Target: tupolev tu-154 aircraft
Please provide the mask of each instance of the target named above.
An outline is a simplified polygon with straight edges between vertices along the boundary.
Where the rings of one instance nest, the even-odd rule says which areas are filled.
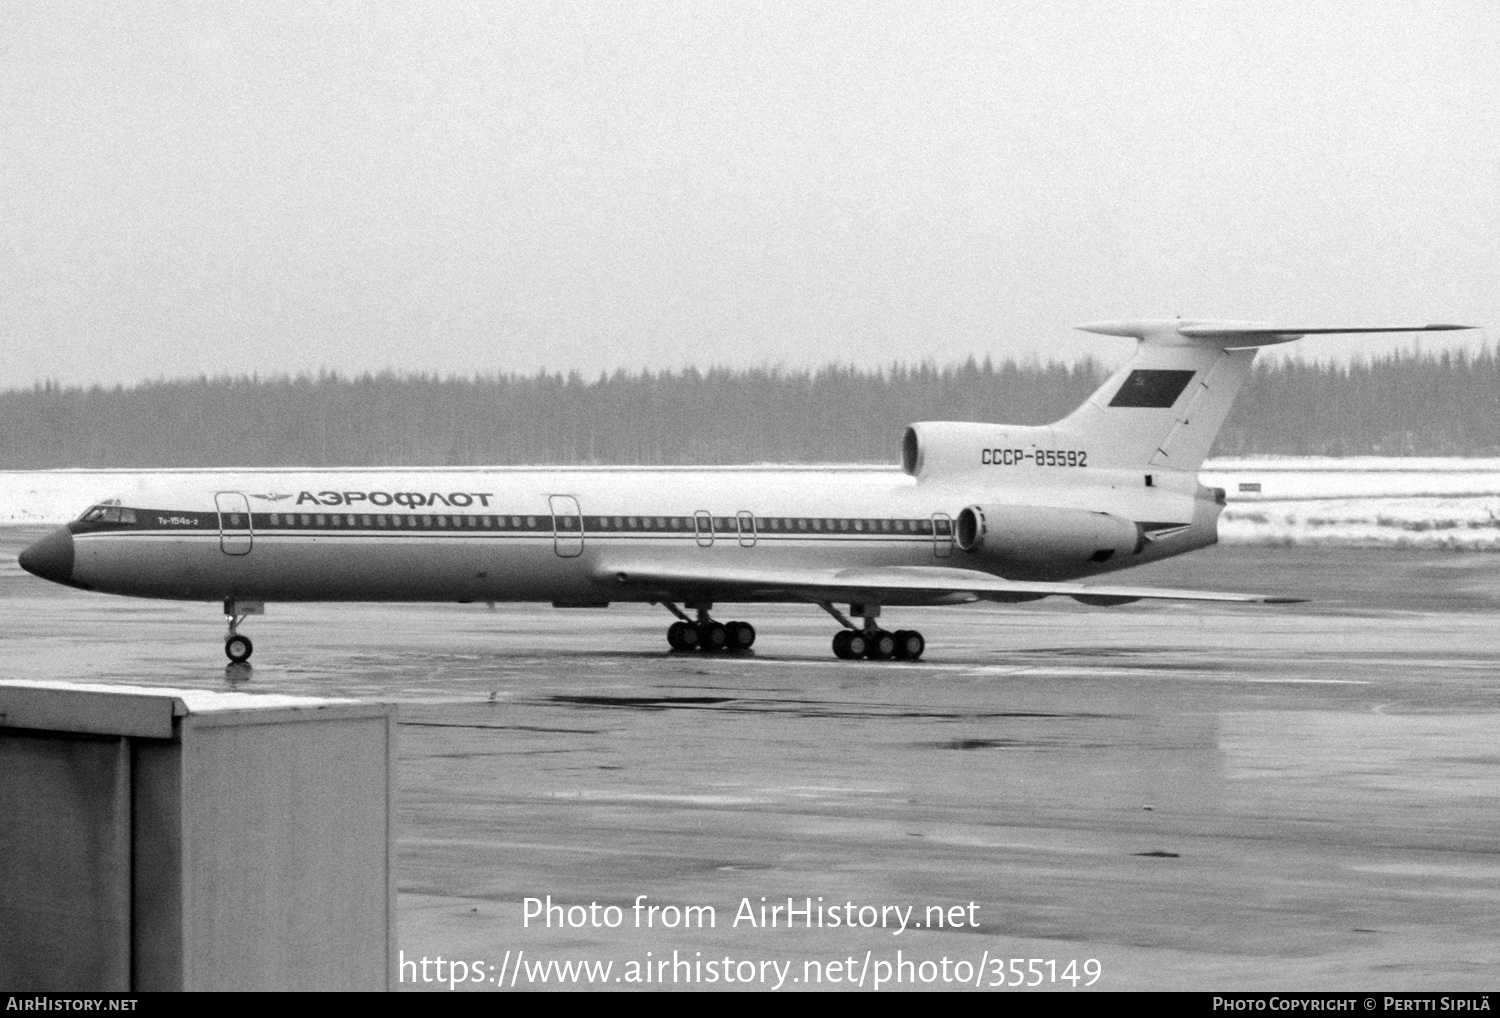
[[[86,590],[153,598],[224,602],[227,657],[244,663],[253,647],[238,627],[267,602],[348,601],[550,602],[559,607],[592,607],[620,601],[661,604],[676,617],[666,637],[672,650],[743,651],[756,641],[751,623],[715,619],[714,605],[796,602],[820,607],[841,623],[832,647],[838,658],[917,659],[925,648],[920,632],[880,628],[884,609],[988,601],[1012,603],[1059,595],[1100,607],[1147,599],[1278,603],[1296,598],[1075,582],[1214,544],[1225,493],[1200,485],[1196,474],[1261,348],[1314,334],[1442,331],[1469,327],[1282,328],[1258,323],[1174,319],[1098,322],[1079,329],[1138,340],[1134,355],[1077,410],[1050,426],[921,421],[905,429],[900,468],[520,468],[417,470],[253,471],[154,487],[101,502],[20,553],[19,563],[36,576]]]

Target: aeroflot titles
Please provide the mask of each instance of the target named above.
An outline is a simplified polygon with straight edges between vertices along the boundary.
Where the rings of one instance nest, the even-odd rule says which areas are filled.
[[[363,501],[375,506],[399,505],[405,507],[419,507],[435,505],[466,507],[474,505],[476,500],[481,507],[489,507],[492,492],[454,492],[446,494],[432,492],[424,494],[419,492],[349,491],[324,491],[317,493],[302,491],[297,498],[296,506],[308,503],[327,506],[353,505]]]

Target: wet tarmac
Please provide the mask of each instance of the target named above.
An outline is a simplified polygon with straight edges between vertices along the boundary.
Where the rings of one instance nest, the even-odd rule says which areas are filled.
[[[847,988],[856,981],[915,988],[992,987],[998,978],[1069,990],[1068,962],[1078,982],[1106,989],[1495,989],[1500,977],[1500,555],[1431,552],[1217,548],[1126,574],[1131,582],[1293,594],[1311,603],[1285,606],[1139,605],[1099,610],[1067,602],[890,611],[885,624],[923,630],[929,649],[922,663],[839,662],[829,652],[833,622],[815,608],[757,607],[720,613],[758,626],[756,651],[741,657],[666,654],[666,611],[642,606],[570,612],[532,606],[273,605],[243,628],[257,643],[252,668],[225,668],[218,606],[136,601],[66,590],[22,574],[14,555],[37,531],[0,531],[0,678],[53,678],[367,697],[401,703],[398,868],[400,941],[408,988],[446,988],[460,959],[467,988],[540,986],[539,962],[613,962],[602,985],[730,988]],[[525,920],[528,897],[583,909]],[[784,906],[773,929],[760,925],[762,899]]]

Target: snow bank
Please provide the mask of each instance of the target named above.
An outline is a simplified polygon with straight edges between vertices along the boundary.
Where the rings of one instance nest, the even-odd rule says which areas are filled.
[[[1297,457],[1209,460],[1200,475],[1203,484],[1225,489],[1228,505],[1220,520],[1220,540],[1225,543],[1259,545],[1348,545],[1500,551],[1500,459],[1346,457]]]
[[[60,470],[56,471],[0,471],[0,525],[21,526],[56,525],[75,518],[91,505],[109,498],[119,498],[128,505],[130,494],[144,485],[167,476],[186,478],[197,476],[207,479],[215,475],[213,471],[104,471]]]

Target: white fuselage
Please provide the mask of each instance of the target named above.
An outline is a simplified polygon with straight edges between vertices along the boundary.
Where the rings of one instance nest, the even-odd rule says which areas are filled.
[[[245,471],[118,494],[125,520],[85,519],[69,525],[75,546],[71,583],[91,590],[158,598],[257,601],[530,601],[584,604],[636,600],[715,600],[712,584],[664,589],[623,589],[610,578],[641,563],[712,571],[713,566],[751,567],[960,566],[1014,578],[1065,580],[1119,569],[1212,543],[1217,509],[1190,475],[1159,474],[1149,487],[1138,472],[988,465],[958,478],[922,480],[889,468],[548,469]],[[1068,510],[1118,518],[1126,528],[1144,520],[1188,525],[1176,536],[1097,561],[1072,553],[1015,560],[968,552],[956,545],[954,520],[966,506],[1027,506],[1028,519]],[[886,603],[932,603],[950,599],[916,594]]]

